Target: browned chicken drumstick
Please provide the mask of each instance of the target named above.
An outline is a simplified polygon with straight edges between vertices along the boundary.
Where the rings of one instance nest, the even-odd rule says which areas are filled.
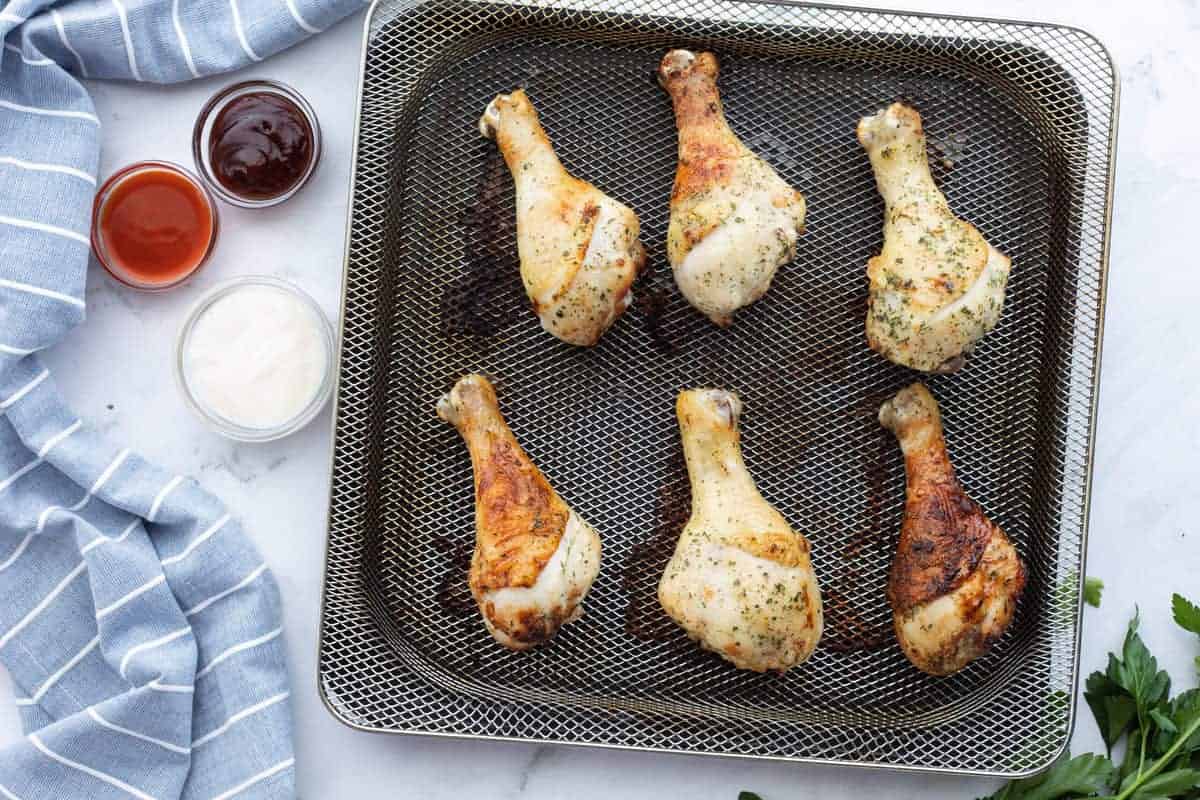
[[[583,600],[598,573],[602,546],[595,530],[561,499],[517,442],[499,410],[496,394],[490,382],[480,375],[466,375],[437,403],[438,416],[456,427],[470,451],[475,481],[476,511],[476,545],[470,567],[469,584],[488,630],[499,643],[514,650],[527,649],[552,638],[562,625],[580,618]]]
[[[678,130],[678,165],[671,197],[667,249],[677,285],[687,301],[721,327],[730,325],[735,312],[765,295],[778,268],[795,257],[797,237],[804,229],[806,200],[736,136],[727,123],[717,85],[718,63],[715,54],[675,50],[666,54],[659,68],[660,83],[672,97]]]
[[[639,236],[639,220],[633,211],[587,182],[570,175],[559,160],[531,102],[523,89],[494,97],[479,123],[482,135],[497,142],[516,184],[517,245],[523,284],[543,328],[566,343],[582,346],[593,346],[632,302],[631,287],[646,258]]]
[[[919,670],[942,677],[959,671],[987,650],[1004,632],[1011,621],[1026,580],[1026,569],[1006,535],[963,490],[947,454],[937,402],[925,386],[916,382],[882,405],[879,415],[880,423],[895,434],[906,458],[907,498],[898,549],[889,577],[888,592],[894,615],[895,631],[905,655]]]

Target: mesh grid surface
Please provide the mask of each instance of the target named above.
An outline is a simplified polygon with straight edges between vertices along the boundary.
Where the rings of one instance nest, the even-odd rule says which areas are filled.
[[[1116,80],[1107,52],[1088,33],[1056,27],[780,4],[685,0],[596,0],[518,5],[450,0],[380,0],[368,20],[347,275],[320,660],[321,690],[333,712],[350,724],[376,730],[455,734],[1012,775],[1040,768],[1066,744],[1072,716],[1093,412],[1102,311]],[[903,458],[875,417],[880,402],[917,376],[882,360],[864,345],[865,263],[880,247],[882,210],[867,159],[854,138],[856,121],[898,98],[914,104],[925,117],[935,178],[956,210],[1014,261],[1004,317],[959,374],[928,381],[941,403],[949,446],[965,487],[1010,535],[1030,567],[1029,587],[1012,630],[991,653],[951,679],[933,679],[911,668],[895,644],[884,589],[904,500]],[[744,673],[693,646],[657,607],[656,584],[688,512],[689,493],[673,410],[676,391],[701,384],[732,388],[742,395],[744,456],[764,495],[810,540],[826,605],[827,633],[812,661],[784,676]],[[664,247],[676,143],[670,103],[654,79],[663,52],[679,46],[717,51],[727,115],[735,132],[807,196],[808,219],[795,262],[781,268],[769,293],[722,331],[691,309],[673,288]],[[493,376],[508,423],[558,490],[604,537],[604,563],[581,620],[534,653],[507,653],[486,634],[465,585],[474,532],[470,461],[455,431],[435,418],[434,402],[459,376],[473,370]],[[480,137],[474,124],[492,96],[519,86],[527,88],[565,166],[638,211],[651,264],[630,310],[594,349],[575,349],[545,334],[527,306],[517,269],[512,181],[494,145]]]

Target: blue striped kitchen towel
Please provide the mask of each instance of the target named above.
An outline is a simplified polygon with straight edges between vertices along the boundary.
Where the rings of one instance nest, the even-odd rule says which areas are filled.
[[[0,376],[0,657],[15,682],[26,738],[0,752],[0,797],[6,800],[288,798],[296,796],[291,726],[278,594],[266,566],[231,514],[192,480],[172,474],[106,442],[65,406],[37,355],[83,319],[90,218],[99,154],[99,121],[79,78],[173,82],[243,66],[283,49],[363,5],[359,0],[0,0]]]

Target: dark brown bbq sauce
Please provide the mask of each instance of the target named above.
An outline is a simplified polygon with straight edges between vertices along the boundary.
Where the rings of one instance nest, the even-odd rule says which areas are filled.
[[[224,188],[237,196],[251,200],[266,200],[285,194],[304,178],[313,156],[313,131],[306,116],[297,105],[285,97],[270,92],[254,92],[237,97],[225,106],[214,121],[209,139],[210,159],[213,174]]]

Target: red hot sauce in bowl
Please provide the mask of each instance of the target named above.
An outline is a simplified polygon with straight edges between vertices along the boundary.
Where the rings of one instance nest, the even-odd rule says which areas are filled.
[[[179,284],[201,267],[213,249],[217,233],[217,218],[215,203],[199,180],[182,168],[167,162],[150,161],[133,164],[115,173],[98,191],[93,211],[92,242],[97,259],[115,279],[132,287],[145,290],[162,290]]]
[[[282,202],[299,190],[313,173],[320,156],[320,129],[311,106],[294,90],[279,82],[262,80],[239,83],[222,90],[207,103],[198,117],[193,136],[193,150],[197,166],[210,188],[227,202],[244,207],[263,207]]]

